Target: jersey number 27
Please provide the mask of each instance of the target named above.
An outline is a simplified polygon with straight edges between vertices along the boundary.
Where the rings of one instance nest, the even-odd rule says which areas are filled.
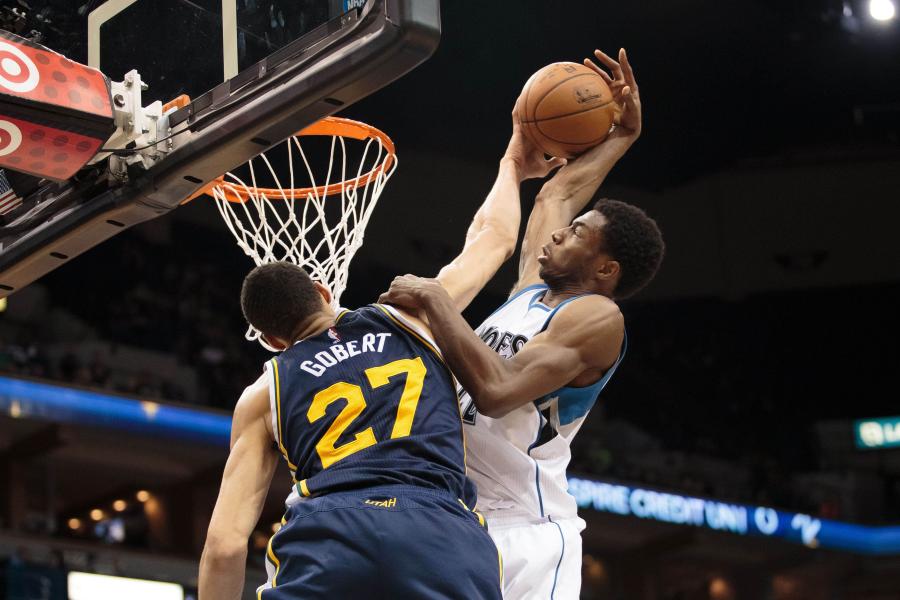
[[[347,382],[338,382],[322,390],[315,395],[307,413],[307,417],[310,423],[314,423],[325,416],[327,406],[344,399],[347,403],[316,445],[316,449],[324,468],[377,443],[374,432],[371,426],[356,434],[353,440],[337,446],[335,445],[342,434],[362,413],[366,407],[366,401],[360,386]],[[387,385],[394,376],[406,374],[406,380],[398,406],[397,415],[391,434],[391,439],[404,437],[410,434],[415,414],[427,371],[422,359],[418,357],[414,359],[403,359],[364,370],[372,389]]]

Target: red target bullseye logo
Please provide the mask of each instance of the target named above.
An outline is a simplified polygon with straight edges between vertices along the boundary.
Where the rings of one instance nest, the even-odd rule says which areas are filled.
[[[0,120],[0,157],[5,156],[14,152],[18,149],[22,142],[22,134],[19,128],[14,124],[8,121]]]
[[[30,58],[16,46],[0,40],[0,86],[17,93],[28,93],[37,87],[40,78],[38,68]]]

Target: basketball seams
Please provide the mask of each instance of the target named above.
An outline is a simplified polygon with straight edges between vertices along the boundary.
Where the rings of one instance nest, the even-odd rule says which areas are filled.
[[[544,95],[536,103],[533,113],[533,121],[536,122],[540,120],[537,118],[537,113],[540,105],[557,89],[562,85],[567,82],[580,77],[594,77],[600,79],[600,77],[591,71],[590,73],[579,73],[571,76],[559,82],[549,89],[545,91]],[[596,106],[582,110],[571,114],[578,114],[581,112],[586,112],[595,108],[600,108]],[[602,105],[605,106],[612,102],[612,98]],[[559,116],[569,116],[567,115],[556,115]]]
[[[537,80],[536,77],[532,77],[529,81],[527,85],[525,92],[524,108],[525,112],[525,116],[528,117],[529,113],[528,106],[529,108],[528,101],[530,96],[531,90]],[[524,119],[523,122],[530,122],[530,119]]]
[[[540,123],[577,115],[585,113],[608,106],[615,101],[610,100],[605,103],[581,110],[569,113],[557,115],[540,119],[535,119],[528,122],[530,123],[536,124]]]
[[[607,133],[597,138],[584,142],[573,143],[569,141],[556,139],[546,134],[538,128],[537,131],[545,138],[550,141],[569,146],[586,146],[588,148],[600,143],[602,141],[607,137],[608,133]]]
[[[562,144],[578,146],[585,145],[589,146],[599,143],[609,135],[609,128],[600,136],[584,142],[573,142],[569,140],[565,140],[557,139],[547,133],[541,129],[540,124],[546,122],[568,117],[581,115],[592,110],[601,109],[611,103],[607,103],[587,110],[569,114],[536,121],[531,124],[540,135],[551,141]]]
[[[545,91],[543,96],[538,100],[535,106],[534,113],[535,121],[538,108],[543,101],[555,90],[565,83],[575,78],[590,75],[589,73],[585,73],[577,73],[566,78],[558,82],[550,88]]]
[[[555,153],[550,151],[537,139],[536,139],[538,135],[550,139],[549,137],[544,135],[537,127],[536,122],[532,121],[527,122],[522,123],[529,127],[534,127],[535,131],[537,135],[531,135],[530,137],[534,144],[546,155],[554,157]]]
[[[528,83],[525,93],[524,109],[526,114],[525,117],[529,116],[528,106],[528,102],[532,88],[538,79],[534,76]],[[532,139],[532,140],[544,154],[553,155],[537,140],[536,140],[534,135],[527,136]],[[520,123],[528,129],[536,122],[533,120],[523,119]],[[539,129],[536,133],[540,133]],[[535,124],[534,127],[537,129]]]

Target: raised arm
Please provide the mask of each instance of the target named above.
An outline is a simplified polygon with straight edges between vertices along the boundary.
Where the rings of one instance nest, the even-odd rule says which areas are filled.
[[[624,336],[624,322],[618,307],[610,299],[592,295],[573,302],[552,319],[547,330],[535,336],[511,359],[504,359],[483,342],[473,331],[455,308],[450,297],[436,281],[409,276],[395,278],[389,291],[379,301],[421,308],[429,320],[432,333],[448,364],[462,385],[471,395],[480,413],[490,417],[500,417],[519,407],[569,384],[595,375],[597,379],[614,364],[619,355]]]
[[[528,221],[519,260],[519,278],[513,293],[523,288],[540,282],[538,258],[542,246],[547,243],[553,231],[568,226],[590,201],[613,167],[640,136],[642,119],[640,98],[637,84],[625,50],[621,48],[617,62],[599,50],[595,50],[596,59],[611,71],[612,77],[590,59],[585,59],[585,64],[593,69],[604,78],[611,88],[615,100],[622,110],[614,128],[605,141],[567,164],[545,183],[538,195]]]
[[[240,600],[243,591],[248,540],[259,519],[277,462],[278,456],[273,447],[273,437],[269,416],[268,380],[264,377],[245,390],[237,404],[233,419],[231,438],[231,451],[226,464],[219,494],[210,523],[200,565],[199,584],[199,600]]]
[[[469,226],[461,253],[440,271],[437,278],[448,292],[459,310],[464,309],[493,276],[502,264],[514,253],[518,237],[521,217],[519,189],[521,181],[531,178],[544,177],[554,169],[565,164],[565,160],[556,158],[545,160],[542,153],[527,140],[521,130],[516,109],[513,110],[513,132],[506,151],[500,162],[497,179]]]

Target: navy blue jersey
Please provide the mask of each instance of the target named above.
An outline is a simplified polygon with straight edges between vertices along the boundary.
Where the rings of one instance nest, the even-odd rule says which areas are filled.
[[[278,445],[294,476],[296,493],[305,496],[391,484],[411,485],[447,491],[470,506],[475,506],[475,487],[466,477],[464,441],[454,379],[433,344],[410,326],[391,307],[372,305],[339,314],[334,326],[321,334],[302,340],[267,363],[272,391],[273,423]]]

